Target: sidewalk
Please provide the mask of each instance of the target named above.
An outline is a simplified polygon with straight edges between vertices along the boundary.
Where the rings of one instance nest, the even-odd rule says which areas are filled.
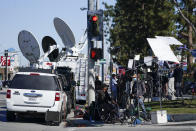
[[[150,122],[142,122],[142,124],[135,125],[131,124],[125,123],[122,124],[117,122],[118,123],[110,124],[109,124],[101,122],[93,121],[91,122],[87,120],[83,120],[83,118],[74,118],[74,116],[73,111],[72,113],[68,115],[67,120],[67,127],[97,127],[114,126],[134,126],[132,127],[137,126],[135,127],[140,126],[156,126],[154,127],[161,126],[196,126],[196,120],[182,121],[174,122],[170,122],[163,124],[153,124]],[[182,113],[181,117],[183,117],[183,115]],[[188,115],[186,114],[184,114],[184,115]],[[195,115],[196,117],[196,114]]]
[[[92,127],[103,126],[104,123],[95,121],[83,120],[83,118],[75,118],[74,116],[74,112],[70,112],[72,113],[68,114],[67,118],[66,122],[67,120],[67,127]]]
[[[196,126],[196,120],[189,120],[191,121],[187,121],[175,122],[169,122],[165,124],[158,124],[155,126]]]
[[[113,123],[115,124],[110,124],[102,122],[95,121],[83,120],[83,118],[76,118],[75,119],[73,111],[68,115],[67,120],[67,127],[94,127],[111,126],[123,125],[134,126],[139,126],[137,125],[144,126],[150,125],[155,126],[196,126],[196,114],[169,114],[172,120],[164,124],[152,124],[150,120],[150,122],[145,122],[147,121],[142,122],[142,124],[134,125],[130,123],[126,122],[122,124],[119,122]]]

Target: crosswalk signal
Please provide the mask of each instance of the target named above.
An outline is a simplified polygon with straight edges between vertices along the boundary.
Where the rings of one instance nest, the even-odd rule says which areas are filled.
[[[90,40],[102,41],[103,39],[103,10],[95,10],[91,11],[92,10],[88,11],[87,18],[88,24],[87,22],[88,26],[88,35],[90,38]]]
[[[91,48],[90,53],[90,58],[96,61],[99,59],[102,59],[103,57],[103,53],[101,52],[103,52],[101,48]]]

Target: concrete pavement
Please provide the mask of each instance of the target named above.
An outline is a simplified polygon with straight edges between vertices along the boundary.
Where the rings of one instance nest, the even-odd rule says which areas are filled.
[[[67,118],[67,125],[65,126],[70,127],[104,127],[111,126],[115,126],[119,127],[117,126],[133,127],[137,126],[138,127],[142,126],[147,127],[151,126],[155,127],[160,126],[172,126],[170,127],[182,126],[180,127],[184,126],[188,127],[189,126],[193,126],[196,130],[196,120],[194,120],[188,119],[187,121],[183,121],[170,122],[163,124],[153,124],[150,122],[142,122],[142,124],[138,125],[134,125],[130,123],[126,123],[126,122],[122,124],[121,123],[109,124],[101,122],[93,121],[84,120],[81,118],[74,118],[74,114],[73,112],[69,114]],[[183,118],[184,117],[191,117],[191,115],[192,115],[194,119],[196,118],[196,114],[193,115],[193,114],[179,114],[181,118],[182,121]],[[179,120],[181,119],[179,118],[178,118]],[[176,114],[175,116],[177,116]]]
[[[187,126],[196,126],[196,114],[171,114],[171,115],[173,122],[169,122],[165,124],[161,124],[151,125],[154,126],[182,126],[180,125]],[[73,111],[72,113],[68,115],[68,118],[66,123],[63,124],[69,127],[97,127],[108,126],[121,125],[121,123],[111,124],[107,124],[100,122],[92,122],[85,120],[84,120],[81,118],[74,118],[74,116]],[[5,118],[6,110],[5,104],[6,90],[8,89],[4,88],[0,92],[0,117]],[[142,127],[143,126],[147,126],[152,124],[148,122],[149,123],[143,123]],[[126,123],[122,125],[133,126]],[[6,120],[1,120],[4,121]]]

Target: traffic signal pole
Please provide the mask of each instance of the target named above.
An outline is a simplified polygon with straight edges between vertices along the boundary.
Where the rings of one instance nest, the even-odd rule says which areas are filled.
[[[88,82],[87,86],[88,88],[87,92],[88,91],[87,101],[89,106],[90,106],[90,105],[94,100],[95,102],[95,85],[94,80],[95,82],[94,69],[95,61],[90,58],[91,54],[90,56],[90,51],[92,47],[93,49],[93,41],[91,41],[89,34],[89,32],[87,36],[88,36],[88,75],[87,75],[88,77],[87,82],[88,80],[87,84]],[[88,0],[88,10],[94,10],[94,5],[95,1],[93,0]],[[88,19],[87,21],[87,28],[88,26]]]
[[[103,34],[102,38],[103,36],[102,45],[102,50],[103,60],[104,58],[104,32]],[[104,83],[104,64],[102,62],[102,83]]]
[[[104,65],[102,62],[101,67],[101,80],[103,84],[104,82]],[[104,32],[102,35],[102,39],[103,38],[101,42],[102,46],[101,49],[102,47],[102,52],[103,58],[104,60]],[[96,10],[99,10],[99,0],[96,0]],[[97,43],[97,45],[98,45],[98,44]]]
[[[5,81],[9,80],[8,79],[8,65],[7,60],[8,54],[8,50],[5,50],[5,54],[4,54],[6,59],[5,62]]]

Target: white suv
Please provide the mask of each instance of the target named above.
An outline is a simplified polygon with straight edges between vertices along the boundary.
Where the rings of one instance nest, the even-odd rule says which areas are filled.
[[[19,114],[28,114],[26,113],[33,114],[44,114],[46,122],[47,121],[51,121],[55,122],[59,124],[61,122],[63,113],[64,114],[66,114],[66,106],[67,96],[63,90],[62,87],[60,80],[57,75],[53,74],[46,73],[30,72],[18,72],[14,77],[7,91],[6,99],[7,109],[7,121],[11,121],[15,120],[16,115]]]

